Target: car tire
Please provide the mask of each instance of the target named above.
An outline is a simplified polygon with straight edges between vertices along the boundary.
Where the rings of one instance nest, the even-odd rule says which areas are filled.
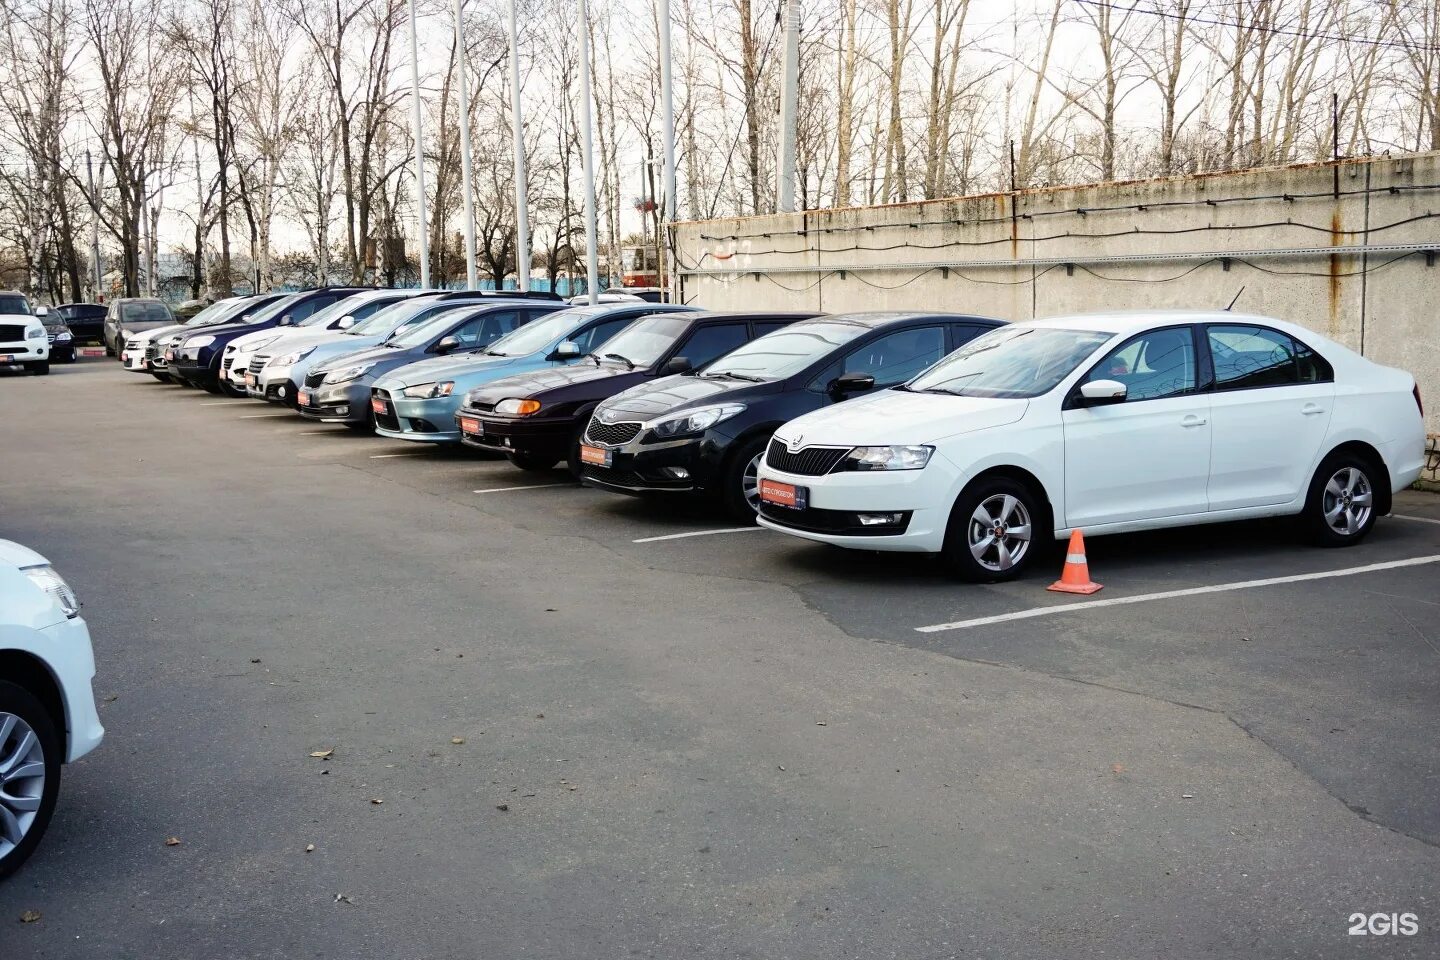
[[[26,364],[25,367],[27,371],[35,375],[48,375],[50,372],[50,361],[47,359]]]
[[[1373,527],[1377,516],[1377,480],[1385,475],[1372,460],[1353,453],[1341,452],[1327,457],[1318,468],[1310,484],[1305,506],[1300,518],[1301,530],[1311,542],[1324,547],[1344,547],[1356,545],[1365,538]]]
[[[952,574],[961,579],[973,582],[1003,582],[1021,577],[1032,563],[1047,535],[1045,506],[1028,486],[1012,478],[1001,476],[983,476],[973,481],[961,492],[952,509],[942,552],[943,561]],[[984,523],[986,518],[999,526],[1002,535],[995,536],[995,527]],[[1016,536],[1024,528],[1024,536]]]
[[[509,461],[520,469],[531,472],[544,472],[553,469],[559,461],[552,457],[526,452],[517,451],[507,454]]]
[[[8,778],[4,795],[7,799],[0,799],[0,823],[11,823],[10,831],[21,830],[18,842],[0,827],[0,878],[8,877],[26,861],[39,843],[52,817],[59,790],[63,742],[53,717],[38,699],[26,689],[10,682],[0,681],[0,774]],[[37,762],[43,778],[37,785],[35,775],[16,776],[16,772],[33,771]],[[35,808],[17,811],[11,804]],[[20,816],[28,817],[28,822],[20,823]]]
[[[730,454],[721,471],[720,490],[722,504],[728,516],[741,523],[754,522],[758,514],[758,465],[763,458],[770,436],[759,436],[746,441]]]

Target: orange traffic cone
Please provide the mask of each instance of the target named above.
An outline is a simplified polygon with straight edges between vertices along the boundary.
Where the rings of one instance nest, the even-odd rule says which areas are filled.
[[[1078,528],[1071,534],[1061,578],[1046,589],[1052,591],[1086,595],[1094,593],[1102,589],[1101,585],[1090,580],[1082,533]]]

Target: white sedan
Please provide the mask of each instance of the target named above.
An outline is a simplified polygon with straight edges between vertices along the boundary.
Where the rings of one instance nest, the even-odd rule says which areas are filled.
[[[1061,317],[1013,324],[983,335],[904,385],[804,415],[778,429],[760,468],[761,524],[784,533],[851,548],[942,553],[948,566],[965,580],[996,581],[1019,577],[1036,551],[1038,537],[1065,537],[1073,530],[1099,534],[1294,514],[1315,542],[1336,547],[1358,543],[1390,508],[1392,493],[1411,485],[1423,467],[1425,434],[1420,393],[1410,374],[1374,363],[1312,331],[1284,321],[1222,312],[1151,312]]]

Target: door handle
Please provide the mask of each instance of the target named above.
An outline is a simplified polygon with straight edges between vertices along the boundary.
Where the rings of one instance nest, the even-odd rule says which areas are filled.
[[[1204,425],[1208,419],[1193,415],[1189,415],[1181,420],[1181,425],[1186,428]]]
[[[1312,403],[1310,404],[1306,404],[1301,410],[1302,415],[1309,416],[1320,414],[1324,412],[1324,408],[1318,405]]]

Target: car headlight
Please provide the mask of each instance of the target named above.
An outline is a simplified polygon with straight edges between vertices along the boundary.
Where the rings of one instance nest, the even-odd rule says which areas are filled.
[[[327,373],[324,378],[324,382],[332,384],[348,382],[360,378],[373,367],[374,363],[368,363],[338,368]]]
[[[67,331],[62,331],[56,334],[55,342],[68,342],[73,339],[73,335]]]
[[[24,573],[33,583],[52,597],[61,607],[67,618],[73,618],[78,615],[80,606],[78,599],[68,584],[52,566],[46,565],[22,568]]]
[[[651,428],[657,437],[668,438],[703,432],[713,426],[738,414],[745,409],[745,404],[719,404],[695,409],[681,416],[660,421]]]
[[[28,327],[25,332],[25,339],[42,339],[46,338],[46,333],[43,327],[38,326],[34,327]]]
[[[934,451],[934,447],[921,445],[897,445],[893,446],[863,446],[853,448],[839,464],[839,470],[871,471],[876,470],[916,470],[924,468]]]
[[[298,362],[313,352],[314,347],[298,350],[270,360],[268,365],[277,367],[290,366]]]
[[[541,408],[541,404],[538,400],[518,398],[508,398],[499,402],[495,408],[495,412],[504,415],[513,415],[526,416],[538,412]]]
[[[402,393],[406,398],[425,399],[450,396],[454,386],[453,381],[444,381],[419,384],[403,388]]]
[[[189,349],[198,349],[212,344],[215,340],[214,335],[201,335],[188,338],[183,343],[183,347]]]

